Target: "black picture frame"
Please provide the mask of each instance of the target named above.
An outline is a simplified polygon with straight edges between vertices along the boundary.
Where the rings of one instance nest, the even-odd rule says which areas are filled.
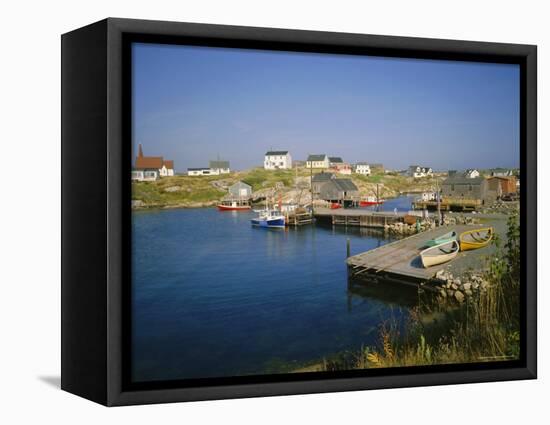
[[[309,393],[526,379],[536,379],[537,321],[537,278],[536,273],[537,251],[537,171],[537,46],[525,45],[383,36],[169,22],[109,18],[62,35],[62,324],[62,389],[107,406]],[[517,361],[462,365],[447,365],[341,372],[321,372],[134,384],[129,381],[129,355],[130,227],[131,116],[130,111],[131,89],[129,44],[135,41],[208,46],[414,58],[457,60],[519,64],[521,77],[520,148],[520,164],[522,180],[521,214],[522,306],[521,359]]]

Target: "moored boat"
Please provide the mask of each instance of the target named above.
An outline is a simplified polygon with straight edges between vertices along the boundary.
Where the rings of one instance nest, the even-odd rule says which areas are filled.
[[[362,198],[359,202],[359,206],[363,207],[368,206],[379,205],[383,204],[386,200],[376,198],[375,196],[367,196]]]
[[[484,247],[488,245],[492,239],[494,235],[494,227],[487,227],[478,229],[466,231],[460,234],[459,239],[460,247],[461,251],[473,250]]]
[[[267,228],[284,228],[286,219],[279,211],[267,210],[260,210],[258,216],[258,217],[251,219],[251,223],[253,226]]]
[[[248,201],[246,200],[222,200],[220,204],[217,205],[218,210],[223,211],[246,211],[251,209],[251,207]]]
[[[427,241],[424,245],[426,247],[432,247],[443,243],[450,242],[457,239],[457,235],[456,231],[451,231],[433,239]]]
[[[455,258],[460,250],[459,245],[457,240],[453,240],[449,242],[445,242],[435,246],[423,250],[420,254],[422,265],[426,268],[444,263],[449,261]]]

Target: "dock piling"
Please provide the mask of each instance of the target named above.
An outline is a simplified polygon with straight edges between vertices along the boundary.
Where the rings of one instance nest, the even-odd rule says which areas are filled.
[[[349,258],[350,256],[350,238],[347,238],[346,241],[346,258]]]

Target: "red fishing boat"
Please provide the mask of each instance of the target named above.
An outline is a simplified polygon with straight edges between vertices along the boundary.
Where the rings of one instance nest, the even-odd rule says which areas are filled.
[[[363,207],[383,204],[385,201],[381,199],[377,199],[376,197],[372,196],[368,196],[363,198],[362,198],[359,203],[360,206]]]
[[[248,201],[246,200],[224,200],[216,207],[221,211],[246,211],[251,209],[251,207]]]

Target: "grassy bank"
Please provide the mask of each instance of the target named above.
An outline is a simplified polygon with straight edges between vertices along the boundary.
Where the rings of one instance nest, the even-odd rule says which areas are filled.
[[[240,180],[252,186],[254,192],[266,189],[276,188],[283,196],[298,184],[301,188],[309,185],[310,171],[304,168],[297,170],[266,170],[261,167],[220,176],[178,176],[162,178],[153,182],[132,182],[132,198],[135,208],[198,207],[214,205],[227,194],[227,187]],[[405,192],[416,192],[433,189],[436,181],[432,178],[415,179],[403,176],[382,173],[369,176],[355,174],[340,177],[351,178],[360,191],[361,195],[376,195],[377,185],[381,197],[386,198],[396,197]],[[314,169],[314,173],[321,172]]]
[[[511,215],[508,220],[507,243],[502,247],[499,239],[495,240],[496,253],[489,261],[485,277],[490,284],[487,290],[472,297],[461,305],[429,303],[415,308],[405,324],[392,319],[380,325],[378,345],[365,347],[360,350],[340,353],[295,370],[294,372],[325,371],[461,363],[507,360],[519,358],[520,348],[519,332],[520,328],[520,277],[519,232],[518,215]]]

